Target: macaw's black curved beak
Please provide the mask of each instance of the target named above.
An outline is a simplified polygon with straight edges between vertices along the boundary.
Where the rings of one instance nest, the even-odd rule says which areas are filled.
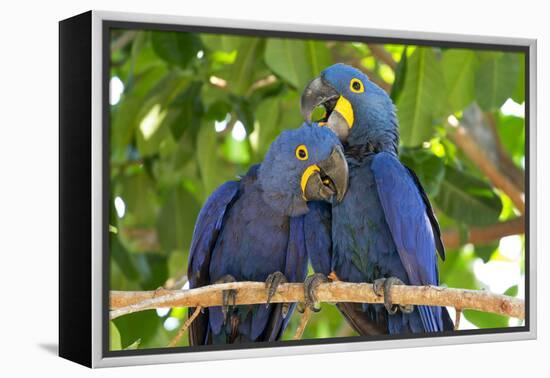
[[[320,200],[331,202],[334,197],[337,202],[341,202],[345,195],[348,187],[349,177],[348,166],[343,152],[341,146],[335,146],[329,157],[317,164],[309,166],[304,172],[302,176],[302,188],[303,196],[306,201]]]
[[[303,91],[301,98],[301,113],[303,117],[308,123],[312,123],[312,116],[314,109],[320,106],[325,106],[325,110],[327,111],[326,117],[328,118],[330,110],[332,111],[340,95],[334,88],[321,77],[317,77],[310,82]],[[333,107],[329,109],[326,108],[331,105]]]
[[[317,77],[310,82],[303,92],[301,99],[301,114],[308,123],[312,122],[312,114],[317,107],[323,106],[325,110],[324,118],[313,120],[318,122],[319,126],[326,126],[332,130],[339,138],[344,143],[347,139],[354,120],[353,109],[350,102],[321,77]]]

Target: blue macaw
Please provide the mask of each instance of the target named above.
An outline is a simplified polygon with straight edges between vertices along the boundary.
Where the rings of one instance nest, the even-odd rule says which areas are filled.
[[[362,335],[436,332],[454,329],[446,308],[426,306],[397,306],[392,304],[390,290],[393,284],[427,285],[439,285],[437,251],[444,260],[445,254],[438,223],[427,196],[414,172],[401,164],[398,158],[399,131],[394,106],[389,96],[362,72],[345,64],[336,64],[326,69],[305,88],[301,100],[302,115],[309,121],[315,107],[324,106],[325,115],[319,124],[333,130],[344,144],[345,152],[349,167],[349,186],[347,195],[341,203],[332,206],[332,213],[325,202],[316,204],[315,210],[306,216],[306,230],[317,229],[317,234],[324,231],[316,226],[321,218],[332,227],[325,227],[327,234],[316,237],[318,253],[310,256],[314,268],[319,274],[307,280],[306,295],[310,306],[316,300],[314,290],[318,283],[329,278],[352,282],[373,282],[376,293],[384,292],[384,305],[339,303],[338,307],[355,330]]]
[[[190,345],[239,343],[243,342],[272,341],[280,338],[290,318],[294,305],[269,303],[279,284],[283,282],[303,282],[306,275],[308,262],[304,229],[304,216],[308,211],[307,201],[341,201],[347,189],[348,169],[340,141],[330,130],[305,124],[300,128],[283,132],[272,144],[263,162],[250,168],[247,174],[238,181],[230,181],[220,186],[208,199],[200,212],[195,226],[188,263],[188,274],[191,289],[215,283],[239,281],[265,281],[268,297],[268,305],[248,305],[228,306],[235,298],[235,292],[230,290],[223,292],[222,306],[207,308],[191,323],[189,337]],[[195,310],[190,308],[189,315]]]

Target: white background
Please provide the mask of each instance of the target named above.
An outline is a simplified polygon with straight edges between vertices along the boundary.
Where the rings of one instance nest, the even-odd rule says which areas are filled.
[[[465,0],[443,1],[397,0],[369,2],[340,0],[324,1],[273,0],[269,1],[212,0],[174,1],[155,0],[95,1],[8,1],[3,2],[1,13],[0,78],[0,281],[0,375],[5,377],[42,375],[111,377],[125,375],[134,377],[169,376],[188,377],[207,376],[304,376],[308,375],[375,377],[394,375],[409,377],[462,377],[466,375],[500,377],[547,374],[550,353],[547,292],[549,281],[544,253],[548,252],[547,225],[541,215],[550,210],[545,195],[549,188],[547,170],[550,152],[550,136],[547,129],[549,98],[549,60],[550,23],[544,1],[475,1]],[[58,160],[58,21],[89,9],[125,11],[353,26],[361,27],[538,38],[538,73],[539,209],[538,234],[539,340],[532,341],[331,354],[110,369],[92,371],[56,357],[57,332]]]

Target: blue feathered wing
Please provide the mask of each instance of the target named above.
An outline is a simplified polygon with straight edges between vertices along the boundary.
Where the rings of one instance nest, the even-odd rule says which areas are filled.
[[[188,269],[188,277],[191,288],[209,285],[209,269],[211,253],[223,224],[224,215],[232,203],[238,196],[240,183],[235,181],[230,181],[219,187],[208,199],[199,214],[196,222],[190,251]],[[208,322],[207,309],[205,312],[199,315],[191,324],[189,331],[190,345],[201,345],[205,343],[208,331]],[[194,313],[194,308],[189,308],[189,314]]]
[[[384,212],[385,218],[390,230],[401,261],[404,267],[411,285],[439,285],[437,258],[436,249],[444,258],[444,252],[439,233],[439,227],[426,195],[414,173],[403,166],[394,155],[383,152],[377,154],[373,160],[371,168],[374,175],[378,194]],[[449,329],[453,325],[445,308],[431,306],[417,306],[425,332],[435,332]]]

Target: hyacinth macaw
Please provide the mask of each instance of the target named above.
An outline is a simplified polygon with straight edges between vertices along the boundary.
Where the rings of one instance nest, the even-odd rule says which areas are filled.
[[[349,168],[349,188],[344,200],[329,211],[327,203],[315,204],[315,210],[306,216],[306,229],[317,229],[318,234],[324,231],[314,226],[323,218],[327,234],[317,236],[319,253],[310,256],[314,269],[320,273],[308,281],[307,294],[309,305],[315,301],[314,288],[324,277],[351,282],[373,282],[375,291],[384,294],[384,305],[339,303],[338,306],[352,327],[361,335],[435,332],[454,329],[446,308],[425,306],[398,306],[392,304],[390,290],[393,284],[439,285],[437,251],[443,260],[445,256],[438,223],[427,196],[414,172],[401,164],[398,158],[399,131],[394,106],[389,96],[360,71],[344,64],[336,64],[326,69],[305,88],[301,100],[302,115],[310,122],[314,108],[323,105],[326,114],[318,124],[333,129],[343,143]]]
[[[190,280],[190,289],[216,283],[239,281],[265,281],[268,299],[268,305],[228,306],[235,298],[236,292],[229,290],[223,293],[223,306],[207,308],[191,323],[189,337],[191,345],[238,343],[276,340],[280,338],[290,318],[294,305],[269,303],[279,284],[283,282],[303,282],[307,272],[307,255],[303,215],[308,212],[307,201],[341,201],[347,189],[348,169],[340,141],[331,130],[305,124],[298,129],[285,131],[273,142],[262,163],[250,168],[247,174],[238,181],[230,181],[220,186],[208,199],[200,212],[195,226],[188,263],[188,276]],[[190,308],[189,315],[195,310]]]

